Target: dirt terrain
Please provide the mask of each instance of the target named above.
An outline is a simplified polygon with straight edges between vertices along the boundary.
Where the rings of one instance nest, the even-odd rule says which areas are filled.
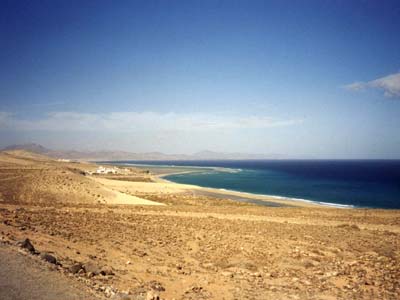
[[[95,295],[118,299],[378,299],[400,299],[400,210],[338,209],[312,206],[306,207],[283,206],[270,207],[234,201],[225,195],[221,198],[197,193],[188,186],[160,182],[142,170],[133,168],[118,181],[118,175],[87,175],[87,171],[97,169],[94,164],[61,162],[24,152],[0,153],[0,240],[16,251],[25,251],[33,260],[42,257],[46,264],[57,265],[53,271],[64,277],[69,277],[91,290]],[[21,242],[28,238],[36,250],[31,251]],[[126,196],[125,202],[116,201],[121,194]],[[46,253],[56,260],[48,259]]]
[[[32,259],[32,257],[27,257],[27,254],[21,251],[17,252],[9,246],[0,242],[0,299],[5,300],[43,300],[66,299],[76,300],[99,299],[99,295],[95,295],[84,285],[55,271],[57,267],[53,265],[43,263],[38,259]]]

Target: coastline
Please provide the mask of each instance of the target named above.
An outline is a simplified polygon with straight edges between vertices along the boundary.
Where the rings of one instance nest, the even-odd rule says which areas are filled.
[[[116,162],[120,165],[125,164],[129,166],[145,169],[152,174],[175,183],[190,184],[213,190],[219,194],[229,192],[240,192],[240,197],[263,198],[260,200],[277,201],[289,201],[293,204],[302,202],[327,207],[361,209],[399,209],[398,194],[396,190],[395,178],[389,178],[383,174],[381,170],[388,168],[393,171],[393,166],[388,164],[363,162],[355,164],[344,162],[325,163],[315,162],[305,164],[301,163],[298,167],[296,163],[276,163],[263,162],[255,164],[251,162],[236,162],[238,163],[203,161],[192,162],[164,161],[160,162],[152,161],[139,162],[134,161]],[[107,163],[115,163],[111,161]]]
[[[196,185],[183,184],[171,181],[164,177],[171,175],[191,173],[190,170],[186,172],[179,172],[167,174],[159,175],[155,175],[154,178],[160,182],[179,185],[190,186],[195,190],[199,190],[207,192],[217,197],[226,198],[230,196],[239,197],[246,199],[260,201],[265,202],[266,204],[270,202],[278,204],[282,206],[312,207],[322,207],[348,209],[353,209],[357,207],[346,205],[342,205],[333,203],[323,202],[319,202],[311,200],[286,197],[280,196],[251,193],[226,189],[222,189],[207,187]]]
[[[180,188],[204,195],[212,196],[216,198],[225,199],[231,199],[235,201],[251,203],[266,206],[278,206],[313,207],[349,208],[354,208],[352,207],[346,207],[325,204],[304,199],[298,199],[286,197],[270,195],[265,195],[225,189],[221,189],[190,184],[177,183],[164,178],[167,176],[181,174],[187,174],[195,172],[199,170],[229,170],[236,173],[237,169],[224,168],[220,167],[183,166],[159,165],[125,163],[106,162],[96,162],[97,165],[101,163],[116,166],[124,166],[135,167],[144,170],[152,170],[151,178],[153,179],[155,183],[163,183]]]
[[[130,164],[107,162],[106,164],[120,167],[122,166],[133,167],[151,172],[150,178],[153,180],[153,185],[146,183],[135,183],[135,190],[148,192],[169,189],[176,191],[184,191],[203,196],[209,196],[221,199],[228,199],[239,202],[251,203],[262,206],[277,207],[298,207],[321,208],[354,208],[350,206],[343,206],[332,204],[327,204],[305,199],[298,199],[280,196],[258,194],[225,189],[221,189],[190,184],[179,183],[171,181],[164,177],[179,174],[186,174],[206,169],[215,170],[227,169],[229,168],[211,167],[187,166],[180,166],[137,164],[128,163]],[[111,183],[105,179],[96,178],[96,180],[108,185]],[[132,185],[132,183],[119,182],[119,187]],[[102,163],[105,164],[104,162],[97,162],[98,165]],[[117,185],[117,183],[112,184]]]
[[[227,198],[230,196],[237,198],[235,200],[241,202],[250,202],[256,204],[270,206],[290,206],[313,207],[323,207],[345,209],[367,209],[370,207],[358,207],[354,205],[347,204],[343,204],[307,199],[265,194],[260,194],[236,190],[209,187],[192,184],[187,184],[175,182],[164,178],[171,175],[178,175],[187,174],[200,171],[201,170],[209,170],[229,172],[236,172],[241,171],[241,169],[207,166],[192,166],[162,165],[127,163],[116,163],[109,161],[107,164],[119,166],[129,166],[147,170],[156,171],[151,175],[156,182],[161,182],[186,186],[191,186],[196,191],[201,190],[217,198]],[[277,205],[268,205],[268,203],[275,204]]]
[[[203,191],[206,194],[211,195],[217,198],[226,199],[230,196],[237,199],[232,199],[241,202],[248,202],[261,205],[270,206],[285,206],[308,207],[348,208],[355,208],[352,206],[343,205],[331,203],[317,202],[312,200],[291,198],[289,197],[251,193],[240,191],[199,186],[200,185],[186,184],[178,183],[165,178],[166,176],[196,172],[195,170],[188,170],[184,171],[180,170],[181,171],[169,171],[168,173],[152,174],[153,180],[157,183],[165,183],[186,189],[189,189],[195,192]],[[216,167],[207,167],[189,166],[185,167],[177,166],[158,166],[142,164],[114,164],[118,166],[122,165],[133,166],[142,169],[149,169],[145,167],[150,167],[153,169],[163,169],[167,168],[171,169],[175,168],[179,169],[183,169],[187,168],[192,169],[206,169],[219,170],[222,168]],[[275,204],[277,205],[268,205],[268,203]]]

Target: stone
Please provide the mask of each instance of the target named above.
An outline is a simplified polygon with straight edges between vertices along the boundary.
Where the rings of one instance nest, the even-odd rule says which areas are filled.
[[[97,265],[95,263],[89,262],[84,265],[85,272],[86,271],[88,273],[92,273],[94,275],[99,275],[101,272],[101,268]]]
[[[27,249],[29,252],[33,253],[35,252],[35,248],[34,247],[28,238],[26,238],[21,244],[21,248]]]
[[[145,300],[160,300],[160,298],[158,292],[154,291],[148,291],[146,295],[146,296]]]
[[[42,259],[52,264],[57,264],[57,259],[53,256],[47,253],[42,253],[40,256]]]
[[[120,293],[116,293],[113,297],[112,295],[111,299],[116,300],[133,300],[133,299],[129,294],[118,292]]]
[[[184,296],[185,297],[189,299],[207,299],[212,297],[212,294],[201,286],[193,286],[191,287],[185,291]]]
[[[109,276],[114,275],[115,275],[115,274],[112,269],[111,267],[104,267],[102,268],[101,269],[100,274],[104,276],[109,275]]]
[[[232,272],[227,271],[223,271],[222,273],[221,271],[221,275],[225,277],[229,277],[232,278],[233,276]]]
[[[86,272],[86,277],[91,278],[95,276],[96,274],[92,272],[88,272],[87,274]]]
[[[313,284],[308,280],[304,280],[303,283],[304,285],[309,286]]]
[[[256,277],[262,277],[261,273],[257,272],[255,272],[251,274],[251,276]]]
[[[110,298],[108,297],[113,297],[115,294],[115,292],[113,288],[111,287],[106,287],[104,291],[104,292],[106,296],[106,297]]]
[[[150,288],[155,291],[161,292],[166,290],[165,289],[160,282],[154,280],[152,281],[151,281],[146,285]]]
[[[279,277],[278,276],[278,273],[276,272],[271,272],[270,275],[270,277],[275,278]]]
[[[77,263],[73,265],[69,268],[69,271],[70,273],[75,274],[79,272],[79,271],[83,269],[83,265],[81,263]]]

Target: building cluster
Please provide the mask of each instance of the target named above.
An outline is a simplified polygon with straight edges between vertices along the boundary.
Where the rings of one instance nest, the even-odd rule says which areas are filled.
[[[114,174],[126,174],[130,172],[129,169],[123,168],[125,169],[123,169],[116,167],[109,167],[99,166],[96,171],[92,171],[86,172],[90,175],[95,175]]]

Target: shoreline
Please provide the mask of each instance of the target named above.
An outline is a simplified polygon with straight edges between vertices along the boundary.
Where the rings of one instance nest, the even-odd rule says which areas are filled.
[[[231,190],[199,186],[201,185],[187,184],[174,182],[164,178],[169,175],[184,174],[195,172],[197,171],[192,169],[208,169],[217,170],[222,169],[217,167],[191,167],[183,166],[185,167],[164,165],[163,166],[139,164],[124,164],[108,162],[107,165],[118,166],[135,167],[144,170],[153,169],[157,170],[162,169],[162,170],[169,169],[167,173],[164,172],[160,174],[151,173],[151,177],[154,181],[153,183],[167,184],[172,187],[178,190],[184,190],[203,195],[214,196],[212,197],[223,199],[230,199],[234,201],[252,203],[260,206],[281,207],[300,207],[323,208],[354,208],[352,207],[343,207],[332,205],[326,205],[310,200],[285,197],[271,195],[267,195]],[[175,168],[181,170],[170,170]],[[100,161],[95,164],[100,165]],[[190,169],[184,171],[181,169]]]
[[[233,200],[235,201],[244,202],[251,202],[252,199],[256,201],[252,203],[258,204],[255,202],[260,201],[264,202],[264,206],[269,206],[266,204],[271,203],[281,204],[278,206],[286,206],[309,207],[319,207],[342,208],[355,208],[351,206],[347,207],[334,206],[336,204],[329,205],[325,205],[322,203],[315,202],[311,200],[291,198],[287,197],[270,195],[251,193],[240,191],[231,190],[200,186],[200,185],[178,183],[167,179],[165,177],[170,175],[183,174],[191,173],[196,171],[186,171],[170,172],[166,174],[152,174],[152,177],[155,181],[155,183],[165,183],[186,189],[194,191],[202,191],[207,192],[214,195],[215,197],[224,199],[227,196],[231,196],[238,197],[244,199],[251,200],[247,201]],[[145,165],[134,165],[139,168],[143,168]],[[211,169],[215,168],[209,167]]]
[[[332,203],[296,198],[285,197],[283,196],[271,195],[252,193],[242,191],[230,190],[229,189],[206,187],[198,185],[178,183],[164,178],[165,177],[171,175],[191,173],[190,170],[186,172],[179,172],[167,174],[158,175],[154,175],[154,178],[157,178],[161,182],[180,185],[188,186],[192,186],[196,190],[201,190],[212,193],[216,195],[231,196],[241,197],[246,198],[251,200],[255,200],[262,201],[266,203],[270,202],[280,204],[283,206],[312,207],[334,208],[347,209],[352,209],[359,208],[351,205],[344,205]]]
[[[196,191],[200,191],[201,190],[207,193],[213,194],[214,197],[224,199],[229,198],[226,196],[231,196],[237,198],[232,200],[240,202],[248,202],[259,205],[266,206],[286,206],[327,208],[346,209],[372,209],[399,210],[395,208],[384,208],[378,207],[360,206],[349,204],[343,204],[318,200],[290,197],[277,195],[261,194],[250,192],[221,188],[217,188],[176,182],[166,179],[165,176],[195,173],[204,170],[209,170],[233,173],[241,171],[243,170],[239,168],[228,168],[213,166],[190,166],[168,165],[139,164],[133,163],[114,163],[110,161],[103,163],[108,165],[134,167],[147,170],[150,168],[151,176],[156,182],[160,182],[172,184],[183,187],[187,189],[189,187]],[[167,170],[167,172],[157,173],[161,170]],[[279,205],[268,205],[268,203],[277,204]],[[96,162],[96,164],[100,164],[103,162]],[[151,171],[155,169],[155,173]]]
[[[340,208],[355,208],[353,207],[345,207],[333,204],[330,205],[312,201],[313,200],[291,198],[280,196],[258,194],[232,190],[200,186],[201,185],[179,183],[164,178],[167,176],[181,174],[186,174],[196,172],[196,170],[188,170],[184,171],[171,171],[165,174],[150,174],[156,183],[165,183],[194,191],[203,191],[211,194],[217,198],[225,199],[231,196],[243,199],[241,200],[233,200],[240,202],[249,202],[257,205],[268,206],[277,206],[288,207],[292,206],[299,207],[317,207]],[[209,167],[189,166],[180,167],[180,166],[160,165],[162,166],[143,164],[117,164],[108,161],[108,165],[121,166],[136,167],[140,169],[147,169],[144,167],[149,167],[155,169],[165,169],[170,168],[185,169],[205,169],[218,170],[222,169],[227,170],[230,168]],[[268,203],[277,204],[279,205],[268,205]]]
[[[250,200],[250,201],[245,201],[235,200],[241,202],[252,202],[251,200],[255,200],[254,204],[263,205],[256,202],[260,201],[264,202],[264,206],[268,206],[267,203],[275,203],[281,206],[321,207],[345,209],[357,209],[355,208],[363,209],[363,207],[357,207],[353,205],[347,205],[313,200],[287,197],[283,196],[253,193],[228,189],[208,187],[191,184],[185,184],[172,181],[165,178],[165,176],[186,174],[196,172],[197,169],[226,170],[230,170],[235,172],[240,169],[213,167],[189,166],[162,165],[140,164],[114,164],[111,162],[107,163],[113,165],[132,166],[144,169],[148,167],[155,169],[173,168],[182,169],[195,169],[196,170],[179,171],[171,171],[165,174],[152,174],[152,177],[158,182],[187,186],[191,186],[196,190],[202,190],[214,194],[215,197],[227,198],[223,196],[232,196]]]

